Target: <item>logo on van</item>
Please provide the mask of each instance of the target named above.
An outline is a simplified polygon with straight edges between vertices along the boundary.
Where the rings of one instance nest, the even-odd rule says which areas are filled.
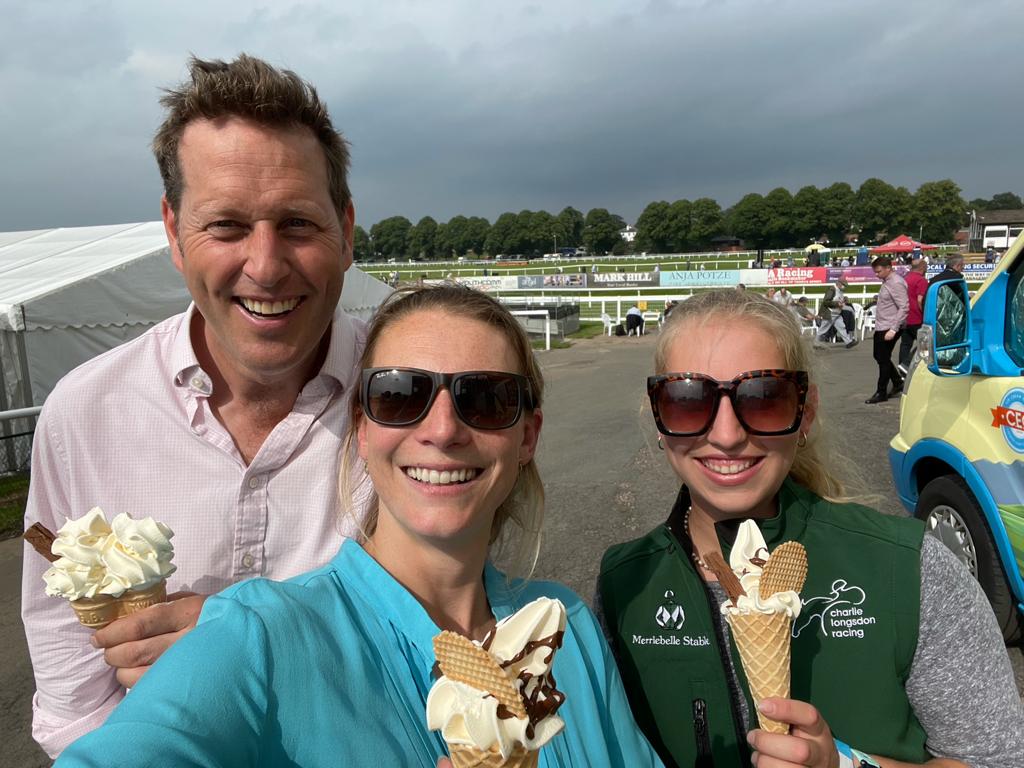
[[[991,409],[993,418],[992,427],[999,428],[1004,438],[1011,449],[1019,453],[1024,453],[1024,389],[1015,388],[1008,391],[1004,396],[999,406]]]

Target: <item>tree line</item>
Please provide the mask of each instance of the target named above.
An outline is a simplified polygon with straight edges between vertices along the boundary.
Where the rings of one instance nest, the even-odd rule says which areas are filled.
[[[970,209],[1024,208],[1019,196],[1008,192],[964,202],[959,187],[950,179],[923,183],[913,194],[904,186],[895,187],[878,178],[868,178],[855,190],[843,181],[821,188],[809,184],[793,194],[781,186],[764,195],[750,192],[725,211],[713,198],[650,202],[636,221],[637,235],[631,244],[622,239],[619,233],[626,225],[622,217],[598,207],[585,214],[569,206],[556,215],[543,211],[503,212],[493,224],[483,217],[456,216],[443,224],[426,215],[415,224],[403,216],[389,217],[373,225],[368,232],[357,225],[353,242],[357,261],[396,258],[450,259],[470,255],[537,255],[563,248],[584,246],[592,254],[673,253],[711,249],[715,237],[730,236],[743,240],[747,247],[776,248],[801,247],[816,239],[840,246],[851,237],[867,245],[902,232],[929,242],[948,242],[967,221]]]

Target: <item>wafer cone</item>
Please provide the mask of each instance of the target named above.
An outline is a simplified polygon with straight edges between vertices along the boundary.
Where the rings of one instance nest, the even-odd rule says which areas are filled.
[[[463,745],[449,745],[450,757],[455,768],[534,768],[538,763],[539,752],[527,750],[518,744],[508,758],[503,758],[497,747],[486,751]]]
[[[746,614],[727,615],[756,707],[765,698],[773,697],[790,698],[790,640],[792,619],[784,613],[767,614],[754,613]],[[773,721],[758,711],[757,715],[761,729],[771,733],[789,733],[789,724]]]
[[[143,609],[167,600],[166,581],[162,580],[155,585],[143,590],[128,590],[117,598],[106,595],[100,595],[94,598],[80,598],[70,602],[81,624],[92,629],[101,629],[117,619],[130,615]]]
[[[777,593],[791,591],[799,593],[805,582],[808,569],[806,551],[801,543],[794,541],[788,541],[779,545],[768,559],[763,569],[759,582],[759,593],[762,599],[769,597]]]
[[[436,659],[444,675],[450,679],[491,694],[516,718],[525,718],[526,714],[522,696],[494,657],[468,639],[454,632],[445,631],[435,637],[433,641]],[[496,767],[509,768],[530,768],[537,765],[539,752],[525,749],[518,744],[508,757],[504,758],[496,746],[486,750],[463,744],[449,744],[449,751],[454,768]]]

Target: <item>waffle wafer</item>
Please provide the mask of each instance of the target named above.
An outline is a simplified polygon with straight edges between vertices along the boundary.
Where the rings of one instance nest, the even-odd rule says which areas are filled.
[[[777,593],[791,591],[799,593],[805,583],[807,572],[807,560],[806,551],[801,543],[794,541],[788,541],[779,545],[767,560],[761,575],[759,585],[759,594],[763,600]]]
[[[450,631],[445,631],[434,637],[433,643],[436,659],[444,675],[450,679],[470,686],[478,690],[490,693],[516,718],[526,718],[526,713],[521,695],[494,657],[465,637]]]

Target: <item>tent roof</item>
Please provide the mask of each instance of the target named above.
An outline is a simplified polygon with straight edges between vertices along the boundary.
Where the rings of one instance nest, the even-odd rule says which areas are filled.
[[[145,223],[0,233],[0,313],[6,314],[13,305],[22,304],[56,291],[82,279],[96,275],[151,253],[168,248],[162,222]]]
[[[937,246],[924,244],[914,240],[905,234],[901,234],[892,240],[882,245],[871,248],[871,253],[905,253],[913,251],[916,248],[922,250],[935,250]]]

